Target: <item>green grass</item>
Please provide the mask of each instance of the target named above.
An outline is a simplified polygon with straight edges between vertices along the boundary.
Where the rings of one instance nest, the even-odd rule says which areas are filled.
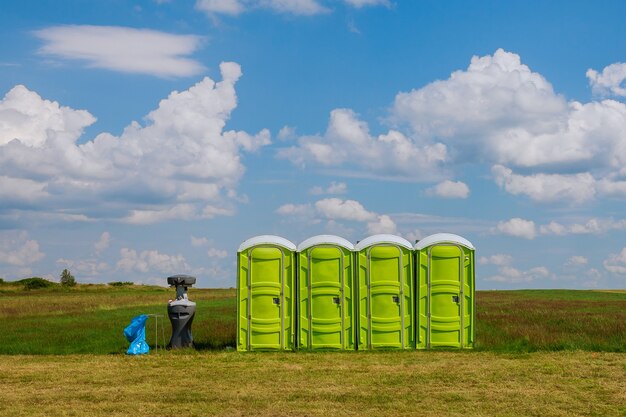
[[[152,286],[106,285],[82,285],[69,289],[57,285],[50,288],[25,290],[23,284],[5,283],[0,285],[0,354],[55,354],[88,353],[106,354],[126,352],[128,345],[123,336],[123,330],[134,315],[145,314],[162,314],[166,343],[170,335],[170,325],[167,319],[166,301],[174,295],[173,289]],[[477,296],[477,337],[476,350],[515,353],[542,351],[581,350],[601,352],[626,352],[626,291],[525,290],[521,291],[478,291]],[[197,349],[203,350],[235,347],[236,321],[235,289],[192,289],[189,297],[197,302],[197,312],[193,327],[194,338]],[[147,329],[147,341],[154,346],[154,319],[149,319]],[[160,343],[164,342],[159,328]]]
[[[626,352],[626,292],[581,291],[571,290],[525,290],[523,291],[482,291],[477,293],[477,349],[494,351],[517,352],[576,350]]]
[[[572,291],[490,291],[477,293],[477,348],[473,351],[437,351],[298,353],[240,353],[224,349],[235,344],[235,291],[190,289],[190,296],[198,305],[193,329],[197,350],[160,351],[137,357],[123,355],[128,345],[121,332],[133,316],[144,313],[166,314],[166,303],[174,291],[158,287],[118,285],[81,285],[70,289],[59,287],[25,290],[23,284],[0,283],[0,354],[0,397],[0,416],[80,416],[105,417],[128,416],[401,416],[626,416],[626,354],[626,319],[626,292]],[[147,327],[148,342],[154,343],[153,320]],[[169,321],[165,320],[165,338],[170,336]]]
[[[134,316],[141,314],[162,314],[163,332],[158,328],[159,344],[168,343],[171,330],[167,316],[167,302],[174,294],[172,289],[148,286],[130,286],[82,285],[69,289],[60,287],[26,291],[18,286],[4,285],[0,291],[0,354],[51,354],[92,353],[105,354],[125,352],[129,345],[123,335],[123,330]],[[235,291],[231,289],[198,290],[191,289],[193,300],[197,302],[197,312],[194,322],[193,329],[196,346],[200,349],[221,349],[234,345],[235,318]],[[154,348],[155,338],[155,318],[149,318],[146,333],[149,344]]]

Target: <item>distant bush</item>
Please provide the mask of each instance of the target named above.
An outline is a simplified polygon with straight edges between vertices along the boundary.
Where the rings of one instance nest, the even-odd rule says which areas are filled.
[[[60,282],[62,286],[67,287],[72,287],[76,285],[76,281],[74,276],[72,275],[68,269],[64,269],[61,274],[60,278]]]
[[[28,278],[16,281],[24,285],[24,290],[32,290],[36,289],[49,288],[55,286],[56,284],[52,282],[42,278],[38,277],[31,277],[33,278]]]
[[[5,283],[4,279],[2,278],[0,278],[0,285]]]
[[[134,283],[129,281],[117,281],[113,282],[109,282],[108,285],[111,286],[117,287],[126,286],[130,286],[134,285]]]

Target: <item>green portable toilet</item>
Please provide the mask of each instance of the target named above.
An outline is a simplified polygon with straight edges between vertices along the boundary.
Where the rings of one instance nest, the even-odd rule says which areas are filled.
[[[418,324],[417,347],[422,349],[439,347],[462,348],[473,348],[475,340],[475,282],[474,263],[475,249],[471,242],[458,235],[446,233],[437,233],[415,243],[417,271],[417,318]]]
[[[406,349],[414,348],[414,306],[412,245],[406,240],[397,236],[386,234],[369,236],[355,246],[358,265],[358,319],[359,323],[358,350],[364,350],[386,348]]]
[[[238,351],[267,350],[292,350],[294,346],[294,296],[295,256],[296,246],[291,242],[281,237],[270,235],[264,235],[251,238],[242,243],[238,250],[237,305],[237,324],[238,328],[237,347]]]
[[[297,309],[298,313],[297,328],[298,348],[305,350],[328,349],[341,349],[355,350],[354,312],[353,257],[354,246],[348,241],[340,237],[332,235],[318,235],[304,241],[297,247],[298,259]]]

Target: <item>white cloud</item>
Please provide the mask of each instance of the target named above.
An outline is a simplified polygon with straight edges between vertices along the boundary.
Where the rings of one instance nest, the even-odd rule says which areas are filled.
[[[331,112],[328,128],[323,136],[303,136],[299,138],[297,146],[280,149],[277,157],[288,159],[295,164],[305,167],[309,163],[320,166],[329,167],[337,166],[351,167],[368,174],[372,171],[384,175],[400,175],[419,180],[431,180],[441,176],[440,165],[448,159],[446,147],[440,143],[422,144],[395,130],[375,137],[371,135],[367,123],[359,120],[358,115],[349,109],[336,109]]]
[[[583,266],[588,264],[588,260],[586,257],[579,255],[574,255],[576,256],[572,256],[566,261],[565,265],[567,266],[574,267],[578,267]]]
[[[156,250],[146,250],[139,253],[133,249],[125,248],[120,249],[120,259],[117,263],[117,268],[127,272],[152,273],[173,274],[191,271],[191,268],[181,253],[177,255],[170,255],[161,253]]]
[[[235,16],[240,14],[245,11],[245,7],[241,0],[196,0],[195,8],[199,10],[209,14],[222,14]]]
[[[403,238],[404,237],[410,242],[415,242],[425,237],[424,233],[419,229],[413,229],[403,234]]]
[[[196,75],[204,69],[200,63],[187,57],[199,48],[202,38],[191,35],[177,35],[153,30],[111,26],[69,25],[49,27],[34,32],[37,37],[45,42],[38,52],[42,54],[62,59],[78,60],[86,62],[86,66],[124,72],[153,75],[163,77],[175,77]]]
[[[271,141],[266,129],[255,135],[237,131],[224,131],[225,125],[237,104],[235,84],[241,75],[240,67],[234,63],[222,63],[220,67],[223,79],[217,83],[207,77],[187,90],[173,92],[145,117],[145,126],[133,121],[119,137],[104,133],[82,144],[76,143],[83,130],[96,119],[83,110],[73,110],[42,98],[22,86],[15,87],[0,102],[0,180],[3,190],[29,190],[15,193],[11,198],[29,202],[36,199],[41,210],[53,210],[74,216],[108,216],[135,224],[144,224],[173,219],[191,219],[230,215],[234,212],[234,205],[241,200],[236,191],[238,183],[245,170],[241,160],[242,151],[253,152]]]
[[[544,280],[553,278],[548,268],[544,266],[535,267],[528,270],[520,270],[511,266],[505,265],[498,268],[498,274],[485,278],[485,281],[505,283],[515,284],[524,283],[528,283],[540,280]]]
[[[413,137],[421,138],[424,143],[432,143],[436,139],[448,147],[448,154],[456,157],[452,162],[484,162],[495,165],[493,173],[497,183],[509,193],[528,196],[535,201],[560,201],[581,203],[606,194],[626,197],[626,172],[623,168],[626,162],[626,105],[613,100],[595,101],[587,103],[569,101],[554,92],[552,86],[545,78],[522,63],[519,56],[500,49],[492,55],[473,58],[465,71],[455,71],[448,79],[431,83],[419,89],[397,94],[392,111],[392,119],[400,126],[409,126]],[[522,167],[527,173],[521,176],[513,171]]]
[[[262,7],[268,8],[277,12],[298,15],[315,15],[329,12],[330,10],[322,5],[317,0],[259,0],[259,5]]]
[[[624,247],[620,253],[614,254],[610,254],[607,259],[604,260],[603,264],[606,270],[612,273],[616,274],[625,275],[626,273],[626,247]]]
[[[84,110],[75,110],[65,106],[61,106],[56,102],[42,99],[37,93],[29,90],[24,85],[17,85],[10,90],[0,102],[0,146],[8,145],[12,140],[17,140],[23,145],[34,148],[44,146],[50,136],[64,142],[74,140],[80,136],[85,128],[95,122],[96,118]]]
[[[192,246],[197,247],[199,247],[204,246],[209,244],[209,240],[207,238],[203,237],[198,237],[200,238],[193,236],[190,237]]]
[[[225,250],[214,248],[209,248],[207,252],[207,256],[210,258],[216,258],[223,259],[227,257],[228,255],[227,251]]]
[[[453,199],[466,199],[469,195],[470,191],[468,186],[464,182],[458,181],[457,182],[446,180],[442,182],[431,188],[426,191],[428,195],[430,195],[442,198]]]
[[[549,235],[551,234],[561,236],[573,234],[601,234],[613,230],[622,230],[626,229],[626,220],[615,220],[611,218],[605,219],[591,218],[585,223],[572,223],[566,225],[553,221],[545,225],[539,226],[539,232],[542,234]]]
[[[498,223],[496,228],[500,233],[513,236],[533,240],[536,236],[536,229],[534,221],[517,218],[513,218],[506,221],[501,221]]]
[[[375,221],[369,222],[367,224],[367,230],[369,234],[397,234],[397,228],[395,222],[387,215],[378,215]]]
[[[599,73],[593,69],[589,69],[586,74],[587,77],[594,93],[601,96],[605,96],[612,95],[626,97],[626,63],[614,63],[604,68],[601,73]]]
[[[527,66],[522,64],[519,56],[499,49],[491,56],[473,57],[467,71],[456,71],[446,80],[433,82],[420,89],[405,93],[399,93],[396,97],[393,109],[393,117],[399,122],[407,123],[418,133],[422,135],[443,137],[455,142],[463,141],[472,146],[483,139],[490,145],[497,147],[502,129],[531,127],[535,129],[553,127],[553,119],[567,110],[567,104],[562,97],[555,95],[551,85],[539,74],[531,71]],[[495,147],[496,156],[500,153]]]
[[[497,165],[492,168],[492,172],[498,185],[506,191],[514,195],[525,195],[536,201],[573,201],[579,203],[592,199],[595,195],[595,180],[590,173],[583,173],[567,175],[553,174],[537,174],[526,176],[513,174],[512,170],[500,165]]]
[[[35,240],[28,238],[28,233],[24,231],[0,231],[0,264],[4,264],[12,266],[17,266],[21,267],[33,264],[42,259],[46,255],[39,249],[39,243]]]
[[[329,219],[336,220],[342,220],[366,222],[376,221],[377,217],[376,213],[370,212],[365,209],[362,204],[355,200],[343,200],[336,198],[327,198],[316,202],[315,207],[318,213]]]
[[[289,216],[293,216],[312,223],[316,223],[321,219],[325,220],[330,223],[335,224],[339,221],[347,221],[365,223],[369,234],[383,233],[396,233],[397,229],[396,224],[390,216],[369,211],[359,202],[355,200],[344,200],[337,198],[327,198],[318,201],[313,204],[284,204],[275,211],[279,214]]]
[[[295,127],[293,127],[285,125],[280,129],[278,133],[277,138],[282,141],[286,141],[291,140],[296,138],[296,131]]]
[[[235,16],[250,10],[259,9],[264,9],[273,11],[279,13],[304,16],[316,15],[330,12],[331,11],[316,0],[197,0],[195,5],[196,9],[206,13],[210,16],[220,14]]]
[[[290,203],[280,206],[275,212],[281,215],[294,216],[305,218],[311,217],[315,215],[315,211],[313,207],[309,204],[295,204]]]
[[[79,281],[82,278],[91,278],[98,277],[102,273],[110,269],[109,265],[105,262],[94,259],[75,260],[60,258],[55,262],[65,268],[69,269],[76,277]]]
[[[310,194],[314,195],[329,194],[333,195],[340,194],[345,194],[347,191],[347,187],[346,183],[342,182],[338,182],[332,181],[328,187],[324,188],[320,186],[316,186],[312,187],[309,191]]]
[[[101,235],[98,241],[94,243],[94,247],[96,254],[99,254],[106,250],[109,246],[111,242],[111,237],[110,232],[106,231],[101,234]]]
[[[484,265],[509,266],[513,261],[512,255],[502,254],[495,254],[488,257],[483,257],[485,256],[479,258],[479,264]]]
[[[0,176],[0,201],[9,202],[24,202],[33,203],[50,196],[46,189],[46,184],[28,179],[14,178],[6,176]]]
[[[346,4],[356,8],[360,8],[372,6],[379,6],[379,5],[383,6],[390,7],[390,1],[388,0],[344,0]]]

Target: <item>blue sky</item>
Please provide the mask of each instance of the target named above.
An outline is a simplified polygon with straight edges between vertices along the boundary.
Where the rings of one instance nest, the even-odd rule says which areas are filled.
[[[626,9],[624,2],[495,2],[371,0],[213,0],[77,1],[4,2],[0,21],[0,277],[15,279],[35,275],[56,279],[67,266],[81,282],[132,281],[163,284],[170,273],[196,274],[202,287],[234,286],[235,250],[244,239],[259,234],[279,234],[297,243],[315,234],[334,233],[355,242],[373,233],[395,233],[413,241],[437,232],[453,232],[468,238],[477,248],[477,284],[480,289],[545,288],[625,288],[626,282],[626,32],[622,22]]]

